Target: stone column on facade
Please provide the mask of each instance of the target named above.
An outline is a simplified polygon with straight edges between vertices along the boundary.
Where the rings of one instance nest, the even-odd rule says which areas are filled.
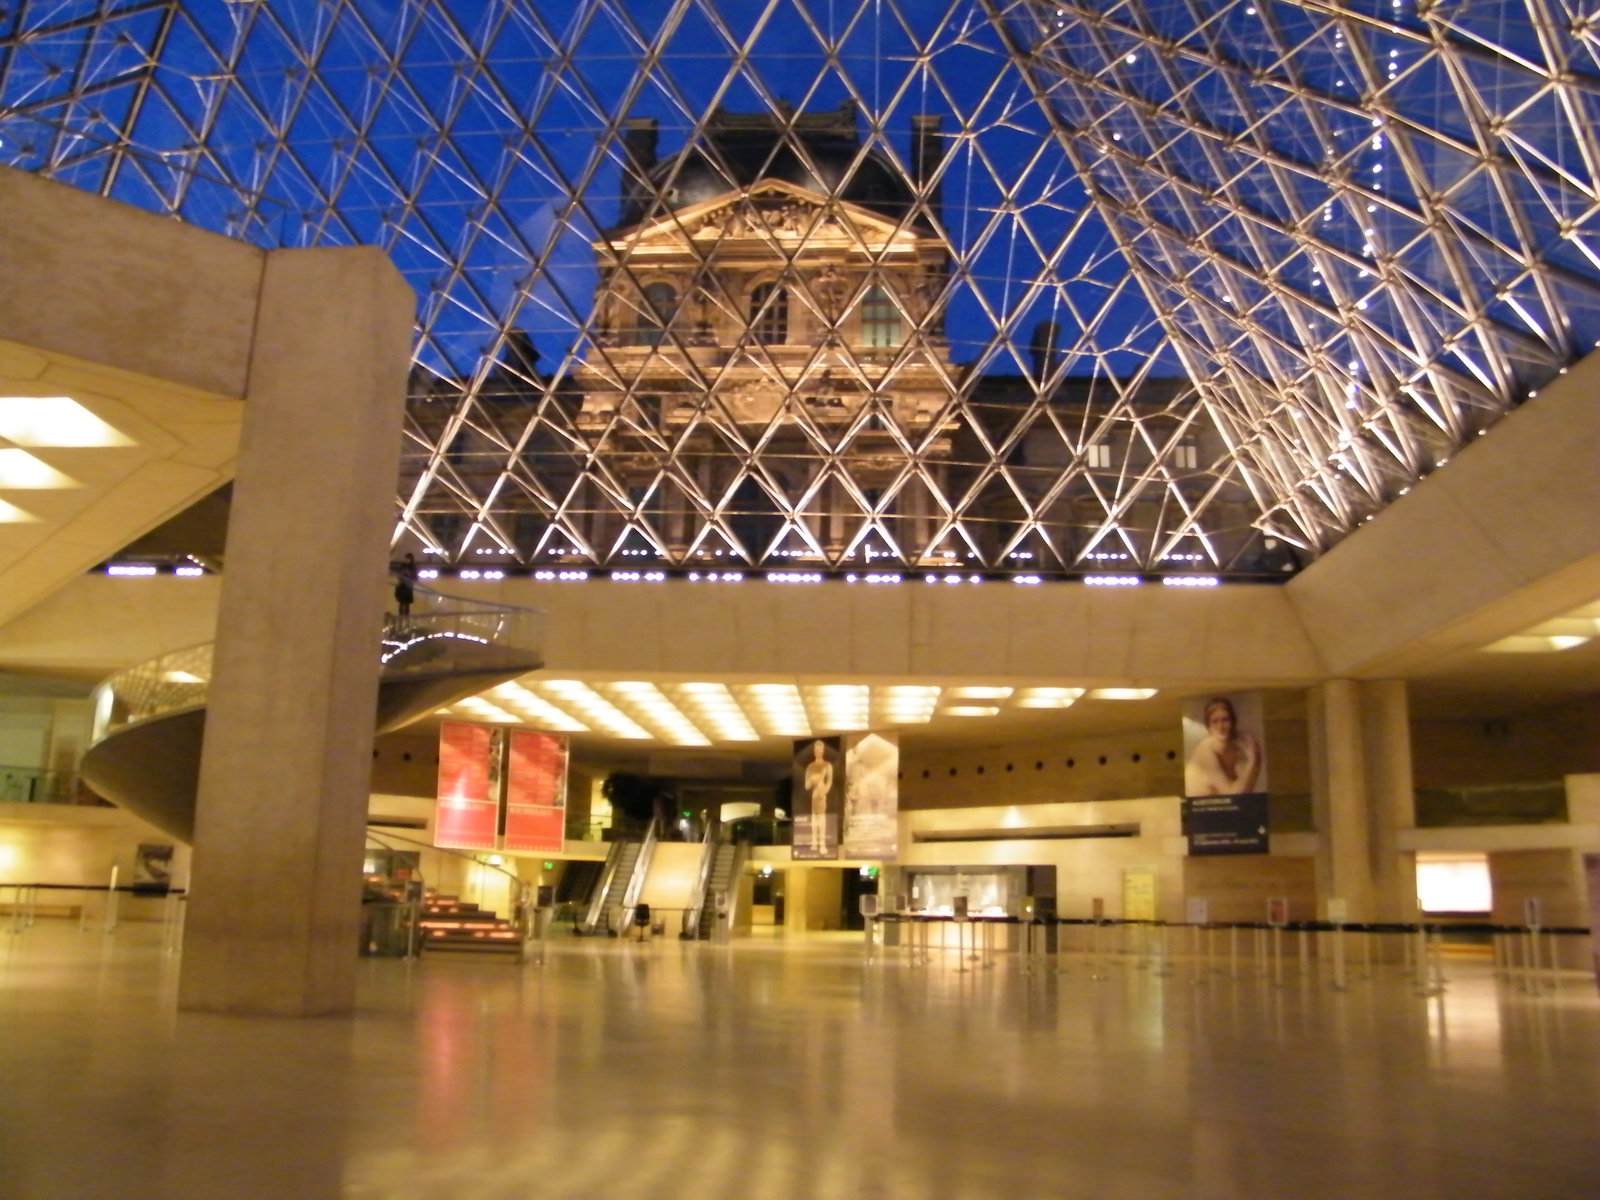
[[[262,278],[228,541],[200,779],[188,923],[179,992],[180,1009],[223,1013],[304,1016],[345,1012],[353,1006],[362,859],[379,669],[378,656],[415,297],[390,262],[375,248],[271,251]]]

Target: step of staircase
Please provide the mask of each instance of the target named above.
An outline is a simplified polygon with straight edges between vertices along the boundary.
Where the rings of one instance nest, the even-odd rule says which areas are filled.
[[[421,948],[427,955],[456,955],[476,957],[491,957],[520,962],[523,955],[523,941],[518,931],[494,912],[449,896],[431,896],[426,902],[418,924],[421,935]]]

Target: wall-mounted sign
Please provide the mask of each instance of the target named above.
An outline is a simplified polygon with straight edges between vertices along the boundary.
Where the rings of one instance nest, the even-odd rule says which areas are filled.
[[[564,838],[568,753],[567,740],[562,736],[514,729],[509,735],[508,749],[504,848],[509,851],[561,852]]]
[[[495,850],[499,820],[500,790],[499,752],[502,732],[486,726],[446,721],[440,727],[438,801],[434,825],[434,845],[444,848]]]
[[[845,767],[844,823],[843,850],[847,858],[892,859],[897,855],[899,750],[897,732],[848,734],[843,739]]]
[[[838,855],[840,821],[844,790],[844,776],[840,737],[801,739],[794,743],[792,804],[794,812],[792,856],[795,860],[835,860]]]
[[[1186,701],[1183,722],[1185,763],[1185,797],[1182,808],[1182,819],[1190,856],[1268,853],[1268,773],[1260,692],[1206,696]]]
[[[1287,925],[1289,921],[1289,900],[1285,897],[1270,897],[1267,902],[1267,923],[1272,926],[1279,927]]]

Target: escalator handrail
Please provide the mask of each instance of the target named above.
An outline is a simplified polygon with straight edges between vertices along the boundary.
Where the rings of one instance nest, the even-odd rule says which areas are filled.
[[[708,899],[707,895],[719,843],[720,823],[714,816],[708,818],[702,844],[703,848],[696,879],[691,895],[691,906],[684,912],[682,936],[692,939],[698,938],[701,916]]]
[[[588,910],[580,926],[583,932],[591,935],[596,932],[605,913],[608,896],[627,846],[632,844],[630,839],[616,841],[607,857],[601,876],[591,897]]]
[[[623,896],[621,930],[625,933],[633,924],[641,893],[649,871],[655,848],[659,840],[659,818],[653,817],[648,825],[645,837]]]

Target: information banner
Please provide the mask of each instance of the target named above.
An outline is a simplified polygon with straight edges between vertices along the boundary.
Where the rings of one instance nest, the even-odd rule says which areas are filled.
[[[1269,800],[1264,793],[1245,795],[1186,798],[1182,804],[1182,830],[1188,841],[1188,854],[1196,856],[1235,854],[1266,854],[1269,848],[1268,826]]]
[[[568,753],[567,739],[561,736],[514,729],[509,736],[504,837],[504,848],[509,851],[561,853],[564,840]]]
[[[899,753],[898,734],[894,732],[870,732],[844,736],[845,782],[843,851],[845,858],[891,860],[897,855]]]
[[[1268,853],[1268,775],[1260,692],[1206,696],[1186,701],[1183,722],[1185,761],[1185,796],[1181,818],[1190,856]]]
[[[796,860],[834,860],[838,857],[840,816],[844,790],[844,773],[841,761],[841,738],[831,737],[799,740],[794,743],[792,804],[794,809],[792,857]]]
[[[438,799],[434,828],[434,845],[443,848],[495,850],[499,821],[500,775],[498,767],[501,733],[486,726],[444,721],[440,728]]]

